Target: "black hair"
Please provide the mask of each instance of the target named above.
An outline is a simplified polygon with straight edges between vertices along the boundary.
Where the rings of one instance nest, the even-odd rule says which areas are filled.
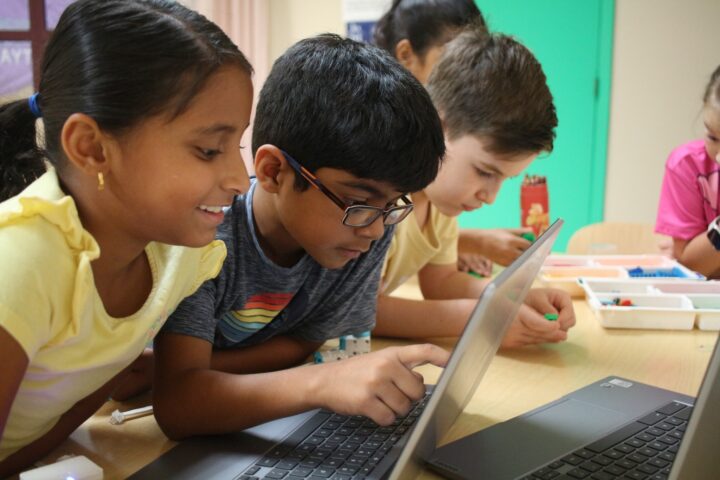
[[[435,66],[428,80],[427,89],[443,119],[446,136],[452,140],[464,135],[471,135],[488,139],[487,150],[499,154],[508,154],[548,152],[552,151],[558,122],[554,101],[541,65],[532,53],[516,39],[506,35],[489,33],[483,28],[474,28],[470,26],[449,43],[439,62]]]
[[[376,23],[373,35],[373,42],[394,56],[396,44],[405,38],[409,41],[414,51],[419,57],[423,58],[429,48],[443,45],[453,38],[464,26],[473,23],[486,27],[486,23],[474,0],[394,0],[389,10]]]
[[[219,27],[201,15],[172,0],[79,0],[67,6],[50,38],[44,53],[40,75],[38,103],[44,124],[45,149],[41,151],[36,144],[35,118],[26,99],[0,106],[0,200],[15,195],[45,170],[44,159],[57,166],[61,174],[65,159],[60,142],[60,135],[67,118],[74,113],[83,113],[93,118],[103,131],[119,134],[135,126],[147,117],[167,112],[173,118],[182,113],[211,76],[223,65],[234,65],[251,75],[252,68],[245,57]]]
[[[709,82],[706,87],[703,97],[703,102],[706,104],[712,100],[716,102],[720,102],[720,66],[718,66],[711,75]]]
[[[286,151],[311,171],[326,167],[344,170],[358,177],[387,182],[401,192],[420,191],[435,178],[445,149],[441,122],[426,90],[416,79],[385,52],[377,47],[330,34],[324,34],[297,42],[275,62],[260,94],[253,127],[253,153],[263,144],[272,144]],[[309,185],[297,174],[295,186],[301,191]]]

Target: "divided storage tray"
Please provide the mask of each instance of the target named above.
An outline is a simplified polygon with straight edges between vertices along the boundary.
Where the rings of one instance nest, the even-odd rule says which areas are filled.
[[[600,278],[620,280],[627,279],[653,279],[657,282],[673,282],[678,280],[689,281],[704,280],[703,276],[683,266],[676,261],[662,255],[550,255],[544,263],[539,275],[540,281],[546,286],[564,289],[574,297],[581,297],[585,296],[585,291],[578,282],[578,278]]]
[[[656,329],[692,329],[694,325],[703,330],[720,330],[720,281],[692,281],[655,279],[651,280],[580,278],[578,283],[586,292],[589,305],[602,325],[611,328]],[[622,306],[628,303],[632,306]]]

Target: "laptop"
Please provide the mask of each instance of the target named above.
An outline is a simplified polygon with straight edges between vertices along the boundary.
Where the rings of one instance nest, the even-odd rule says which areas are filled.
[[[608,480],[617,478],[654,480],[685,479],[699,480],[720,479],[720,347],[717,341],[696,400],[691,397],[619,377],[607,377],[520,416],[480,431],[438,448],[429,458],[428,467],[449,479],[571,479]]]
[[[345,416],[322,410],[316,410],[274,421],[231,435],[197,437],[184,441],[132,476],[134,480],[163,478],[184,479],[232,479],[251,480],[266,478],[290,480],[327,478],[340,480],[361,479],[382,479],[403,480],[415,477],[434,450],[438,441],[447,431],[467,404],[495,354],[508,327],[518,310],[550,250],[563,222],[558,219],[519,258],[492,280],[482,294],[438,382],[407,416],[396,420],[392,426],[382,427],[362,416]]]

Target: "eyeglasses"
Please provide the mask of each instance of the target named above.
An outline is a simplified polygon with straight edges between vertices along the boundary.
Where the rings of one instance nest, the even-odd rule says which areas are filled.
[[[404,194],[400,199],[405,205],[397,205],[387,208],[383,208],[366,205],[348,205],[324,186],[322,182],[314,175],[301,165],[291,156],[287,153],[281,150],[287,161],[291,167],[311,184],[325,195],[344,211],[343,224],[350,227],[365,227],[373,223],[382,215],[384,225],[393,225],[398,223],[407,217],[413,209],[413,204]]]

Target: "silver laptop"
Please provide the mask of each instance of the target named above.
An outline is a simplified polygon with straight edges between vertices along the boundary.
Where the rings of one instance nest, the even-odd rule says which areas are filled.
[[[429,458],[430,468],[451,479],[574,479],[609,480],[614,478],[657,480],[677,479],[686,480],[720,479],[720,347],[717,342],[696,401],[691,397],[619,377],[607,377],[518,417],[493,426],[439,448]]]
[[[232,479],[253,480],[261,478],[296,480],[300,478],[363,479],[409,479],[415,477],[435,449],[437,442],[447,431],[467,404],[497,351],[507,328],[517,312],[557,236],[563,220],[557,220],[530,248],[493,280],[483,292],[437,384],[409,415],[396,421],[391,427],[379,427],[367,418],[343,416],[319,410],[277,420],[236,434],[195,438],[183,442],[132,476],[135,480],[164,478],[183,479]]]

